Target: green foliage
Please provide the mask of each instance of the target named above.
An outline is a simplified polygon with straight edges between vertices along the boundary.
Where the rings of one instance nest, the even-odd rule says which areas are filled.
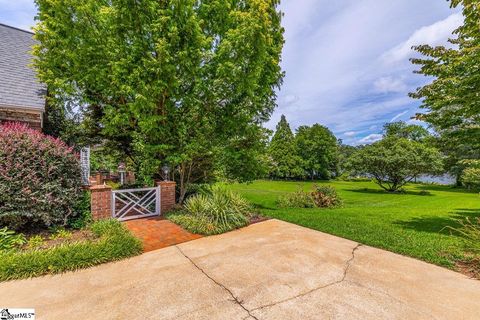
[[[442,158],[439,152],[435,148],[429,147],[422,143],[402,138],[388,137],[371,145],[365,146],[352,156],[349,163],[356,173],[373,177],[379,186],[388,191],[397,191],[402,188],[405,184],[412,181],[421,174],[435,174],[441,171],[442,167]]]
[[[464,170],[462,176],[462,182],[466,187],[471,188],[476,188],[480,187],[480,168],[473,167],[469,167]]]
[[[8,251],[16,248],[26,243],[26,240],[24,235],[15,233],[15,231],[11,230],[10,230],[6,227],[0,229],[0,252],[3,251]]]
[[[311,192],[304,192],[301,186],[294,192],[285,194],[279,197],[277,201],[277,205],[281,208],[312,208],[316,207],[321,208],[330,208],[340,206],[342,202],[334,187],[326,185],[314,185]]]
[[[208,235],[214,234],[218,234],[242,227],[248,224],[252,209],[248,202],[238,194],[226,189],[219,187],[213,187],[211,194],[197,194],[187,199],[185,203],[183,211],[171,214],[168,218],[175,223],[180,225],[190,232]]]
[[[315,204],[310,193],[306,192],[300,187],[294,192],[288,193],[280,196],[277,201],[277,205],[282,208],[314,208]]]
[[[394,122],[388,123],[384,125],[384,137],[390,137],[403,138],[415,141],[419,141],[419,142],[423,141],[430,136],[428,130],[423,127],[419,125],[408,124],[403,121]]]
[[[314,185],[313,190],[311,196],[316,207],[323,208],[331,208],[340,206],[343,202],[337,193],[335,187],[328,185]]]
[[[76,204],[74,209],[77,213],[76,217],[68,221],[68,227],[75,229],[80,229],[84,228],[93,221],[91,213],[91,197],[90,192],[84,190],[82,198]]]
[[[422,58],[412,59],[413,63],[420,66],[418,73],[435,80],[419,89],[410,96],[422,100],[422,107],[426,110],[425,114],[419,115],[419,118],[428,122],[457,150],[456,155],[457,161],[468,155],[464,152],[472,149],[477,150],[476,154],[477,158],[480,145],[480,100],[477,95],[480,90],[480,83],[477,72],[480,68],[480,34],[477,23],[480,19],[480,8],[477,1],[465,0],[451,0],[452,7],[461,7],[465,23],[455,31],[456,38],[449,40],[454,46],[448,48],[441,46],[434,47],[427,45],[416,46],[416,50],[424,56]]]
[[[262,132],[262,123],[268,120],[276,104],[276,91],[284,77],[279,64],[284,41],[281,14],[277,9],[279,1],[252,0],[247,2],[203,1],[169,1],[145,0],[140,3],[129,1],[96,1],[35,0],[38,10],[35,38],[40,42],[34,49],[39,77],[48,87],[52,103],[59,105],[75,104],[82,107],[83,131],[110,149],[120,152],[123,158],[131,159],[140,180],[147,182],[162,176],[161,166],[168,164],[172,167],[172,177],[177,180],[182,201],[188,183],[210,182],[215,169],[222,168],[229,178],[250,179],[255,176]],[[233,165],[225,166],[228,161]]]
[[[50,235],[50,239],[52,240],[61,239],[69,239],[72,237],[72,233],[69,231],[62,228],[60,228],[56,230]]]
[[[106,220],[93,223],[91,229],[99,238],[95,240],[90,240],[64,244],[49,248],[44,250],[34,249],[23,251],[13,251],[0,253],[0,281],[26,278],[39,276],[49,274],[53,274],[85,268],[107,262],[118,260],[139,254],[142,250],[141,242],[136,238],[119,222],[115,220]]]
[[[187,189],[185,196],[185,199],[187,199],[192,196],[199,194],[206,195],[211,195],[212,193],[212,185],[210,184],[190,184]]]
[[[42,246],[45,242],[42,236],[38,235],[37,235],[30,237],[27,242],[27,248],[30,249],[36,249]]]
[[[289,179],[303,177],[304,173],[302,166],[302,160],[298,155],[298,151],[295,142],[295,138],[284,115],[282,115],[280,120],[276,127],[276,130],[269,145],[268,154],[271,160],[270,176],[275,178],[284,179]]]
[[[305,171],[311,179],[329,179],[334,175],[337,170],[338,158],[338,143],[336,137],[328,128],[315,123],[312,127],[304,126],[299,127],[295,136],[296,149],[302,161],[303,167]]]
[[[350,178],[350,172],[349,160],[352,155],[356,152],[359,147],[356,147],[344,144],[340,141],[338,148],[338,162],[336,168],[336,178],[345,180]]]
[[[28,226],[30,228],[55,225],[64,225],[71,219],[75,218],[79,214],[73,209],[82,196],[79,160],[77,154],[63,142],[28,128],[24,125],[8,123],[0,126],[0,224],[15,229]]]

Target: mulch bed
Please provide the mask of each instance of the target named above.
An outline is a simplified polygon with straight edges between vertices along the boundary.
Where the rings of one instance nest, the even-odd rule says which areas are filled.
[[[255,215],[250,218],[250,223],[248,224],[253,224],[269,220],[271,219],[267,217],[265,217],[257,214]]]
[[[480,280],[480,258],[475,258],[477,259],[472,259],[464,261],[457,261],[455,265],[457,271],[468,276],[469,278]]]

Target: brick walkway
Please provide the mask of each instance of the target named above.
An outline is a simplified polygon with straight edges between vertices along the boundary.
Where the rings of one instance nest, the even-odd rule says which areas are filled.
[[[138,219],[124,222],[127,227],[132,233],[143,241],[144,249],[145,252],[151,251],[189,241],[203,237],[200,235],[192,234],[186,231],[177,225],[169,221],[159,217],[155,217],[153,218]]]

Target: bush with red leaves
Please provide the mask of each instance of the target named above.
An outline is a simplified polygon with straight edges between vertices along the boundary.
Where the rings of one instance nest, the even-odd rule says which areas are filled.
[[[81,181],[81,174],[78,155],[62,141],[45,135],[22,124],[14,123],[7,123],[0,126],[0,225],[15,229],[24,228],[38,228],[55,225],[64,225],[76,215],[74,208],[82,196]]]

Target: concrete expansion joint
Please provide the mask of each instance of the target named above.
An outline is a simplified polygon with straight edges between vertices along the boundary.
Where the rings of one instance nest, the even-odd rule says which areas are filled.
[[[258,318],[251,314],[251,311],[249,310],[243,305],[243,301],[234,295],[232,291],[222,284],[216,280],[211,276],[207,273],[197,264],[180,249],[180,247],[176,246],[175,246],[178,250],[186,259],[190,261],[191,264],[202,273],[210,280],[225,291],[230,295],[232,299],[228,299],[238,305],[245,311],[249,314],[248,315],[245,319],[251,318],[256,320],[260,320]]]
[[[357,245],[353,248],[351,252],[351,256],[344,264],[344,268],[342,276],[339,280],[334,281],[325,285],[320,286],[299,294],[292,297],[288,298],[269,304],[258,307],[251,310],[252,312],[254,311],[272,307],[276,305],[284,303],[310,294],[316,291],[332,286],[339,284],[345,281],[349,270],[355,258],[355,252],[364,245],[357,243]]]

